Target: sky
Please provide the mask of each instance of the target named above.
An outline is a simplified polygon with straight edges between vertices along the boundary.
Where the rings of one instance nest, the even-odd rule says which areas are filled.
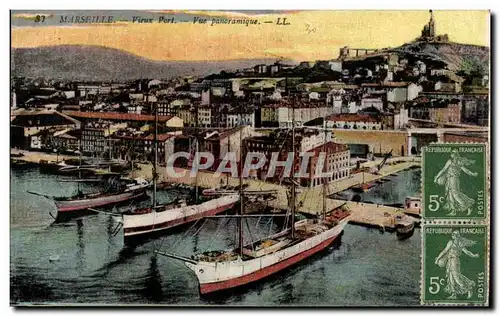
[[[394,47],[411,41],[420,35],[422,29],[429,19],[428,10],[412,11],[358,11],[235,11],[231,12],[211,11],[11,11],[11,45],[15,48],[61,45],[95,45],[119,49],[148,59],[162,61],[194,61],[269,58],[281,57],[298,61],[337,58],[340,47],[347,46],[358,48],[377,48]],[[488,11],[463,11],[434,11],[437,34],[448,34],[452,42],[489,46],[489,27],[490,17]],[[59,22],[64,15],[68,16],[95,15],[112,15],[117,22],[112,24],[71,24]],[[258,19],[259,25],[211,25],[211,19],[220,17],[243,19]],[[154,19],[154,23],[132,23],[133,15]],[[161,15],[167,18],[174,17],[178,24],[168,24],[156,22]],[[209,24],[193,24],[194,17],[206,17]],[[34,19],[37,14],[44,14],[47,19],[42,23],[36,23]],[[290,25],[276,25],[277,18],[286,18]],[[270,20],[274,23],[263,23]]]

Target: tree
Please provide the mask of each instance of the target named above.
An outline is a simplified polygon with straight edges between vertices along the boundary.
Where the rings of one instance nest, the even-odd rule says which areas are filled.
[[[475,56],[465,57],[463,58],[461,66],[459,71],[469,75],[472,75],[481,77],[487,74],[488,74],[488,64],[487,62],[483,62],[479,57],[474,55]]]

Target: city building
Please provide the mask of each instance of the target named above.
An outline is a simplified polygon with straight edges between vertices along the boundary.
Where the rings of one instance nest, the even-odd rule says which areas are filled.
[[[333,113],[333,108],[326,105],[326,102],[318,101],[299,101],[292,105],[289,100],[282,100],[281,102],[266,104],[261,107],[261,125],[264,127],[279,127],[284,128],[291,127],[294,119],[296,126],[301,126],[306,122],[319,117],[324,117]]]
[[[442,123],[454,123],[459,124],[461,121],[461,105],[459,100],[453,100],[445,107],[435,107],[429,109],[429,114],[430,120],[435,122]]]
[[[227,121],[226,126],[227,128],[231,128],[236,127],[240,125],[247,125],[253,127],[255,127],[255,113],[252,108],[251,111],[245,111],[244,113],[240,113],[236,108],[235,110],[231,111],[227,114]]]
[[[143,132],[125,129],[121,129],[110,135],[113,146],[113,158],[123,159],[124,160],[145,161],[154,162],[154,133],[149,132]],[[174,145],[175,135],[168,133],[161,133],[157,135],[157,164],[164,164],[170,155],[174,154]]]
[[[263,167],[256,171],[256,177],[262,180],[277,181],[281,181],[284,168],[279,166],[276,168],[276,172],[268,177],[268,173],[273,153],[277,153],[277,159],[280,161],[286,161],[289,152],[293,152],[291,130],[289,129],[275,131],[268,135],[261,135],[245,138],[244,143],[244,156],[247,153],[262,153],[266,158],[266,162]],[[332,137],[331,133],[326,133],[316,130],[312,130],[305,128],[297,128],[295,131],[295,138],[296,166],[300,166],[300,159],[299,154],[306,152],[327,142],[331,141]]]
[[[200,106],[197,108],[198,114],[197,113],[198,119],[198,127],[212,127],[212,107],[207,105],[208,106]],[[195,115],[196,117],[196,112]]]
[[[128,127],[127,123],[96,122],[95,122],[89,121],[81,125],[81,150],[84,155],[89,155],[95,157],[103,157],[110,158],[112,150],[113,144],[109,136],[117,131]]]
[[[202,141],[202,145],[205,150],[212,153],[214,155],[215,161],[211,169],[213,171],[217,170],[221,161],[226,157],[227,153],[230,152],[234,153],[237,162],[239,163],[240,159],[241,144],[241,140],[246,141],[246,139],[263,135],[260,133],[255,131],[253,127],[249,126],[237,126],[237,127],[226,130],[222,132],[214,131],[207,131],[206,135]],[[230,167],[230,165],[226,165],[226,167]]]
[[[371,130],[378,130],[382,129],[382,124],[381,120],[377,118],[370,115],[364,114],[338,114],[327,117],[327,127],[332,128],[348,129]]]
[[[69,111],[65,111],[62,113],[68,116],[79,120],[83,123],[105,121],[109,121],[115,123],[126,123],[132,125],[142,125],[146,123],[155,123],[155,115],[133,114],[128,113],[110,112],[91,112]],[[179,117],[173,116],[164,116],[158,115],[158,121],[159,125],[170,127],[183,127],[183,121]]]
[[[313,153],[313,155],[310,159],[307,170],[308,176],[300,179],[301,186],[312,187],[347,178],[350,176],[350,153],[348,145],[336,143],[331,141],[324,144],[320,145],[308,150],[309,153]],[[316,170],[320,161],[320,155],[324,154],[323,170]],[[328,177],[322,177],[320,173],[327,173]]]
[[[419,93],[423,90],[421,86],[411,82],[385,82],[381,83],[364,83],[360,85],[366,93],[371,94],[376,94],[385,93],[388,102],[399,102],[410,101],[418,97]]]
[[[11,120],[10,137],[11,146],[14,147],[26,148],[26,149],[31,147],[31,140],[30,136],[37,134],[41,131],[51,129],[80,129],[81,122],[63,113],[55,111],[47,111],[21,111]]]
[[[194,109],[190,106],[183,106],[178,110],[177,114],[179,118],[183,121],[184,126],[191,126],[191,127],[196,125],[195,113]]]

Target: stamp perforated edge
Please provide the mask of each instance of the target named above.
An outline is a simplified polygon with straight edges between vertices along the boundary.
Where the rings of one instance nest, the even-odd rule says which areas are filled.
[[[490,281],[490,227],[489,222],[483,221],[478,221],[474,223],[458,223],[454,224],[434,223],[427,223],[421,227],[421,268],[420,291],[420,306],[437,307],[441,306],[446,307],[462,307],[466,306],[483,307],[489,307]],[[425,291],[424,269],[425,253],[424,249],[425,239],[425,227],[442,226],[444,225],[457,226],[461,226],[465,227],[470,226],[483,226],[486,228],[485,245],[486,246],[485,253],[485,273],[486,271],[485,288],[486,292],[484,302],[455,302],[433,301],[426,302],[424,299]]]
[[[422,216],[421,221],[421,252],[420,256],[421,262],[420,270],[421,274],[420,283],[420,305],[429,307],[436,306],[444,306],[448,307],[457,306],[461,307],[466,306],[476,306],[485,307],[489,306],[490,282],[490,232],[491,228],[490,219],[491,208],[490,210],[491,187],[490,178],[491,174],[490,167],[490,149],[489,142],[431,142],[426,146],[433,144],[482,144],[486,146],[485,150],[486,152],[485,159],[486,159],[485,163],[487,196],[486,201],[488,211],[486,216],[487,217],[481,220],[466,219],[461,221],[469,222],[468,221],[481,223],[485,222],[487,229],[487,238],[486,242],[487,246],[486,253],[486,260],[487,278],[486,282],[487,286],[487,293],[485,302],[480,304],[462,303],[459,304],[455,303],[428,303],[424,302],[424,276],[423,272],[424,262],[424,230],[426,226],[434,222],[440,222],[440,220],[434,220],[431,222],[427,223],[423,211],[421,212]],[[424,185],[424,170],[423,166],[425,157],[422,153],[421,164],[422,173],[421,178],[421,189],[420,196],[422,203],[421,202],[422,211],[424,206],[423,197],[424,193],[423,189]],[[488,139],[490,139],[490,134],[488,134]]]
[[[484,142],[432,142],[421,148],[422,149],[429,146],[434,145],[483,145],[485,148],[484,162],[485,170],[485,185],[484,183],[486,197],[485,198],[486,209],[485,216],[483,217],[468,218],[456,217],[452,219],[439,217],[433,217],[425,216],[424,182],[425,176],[425,170],[424,166],[425,160],[425,156],[422,150],[421,167],[422,172],[421,175],[421,194],[420,192],[421,204],[422,224],[429,220],[443,220],[460,221],[471,222],[487,220],[489,223],[490,211],[489,204],[490,196],[490,167],[489,169],[490,161],[490,151],[489,144]]]

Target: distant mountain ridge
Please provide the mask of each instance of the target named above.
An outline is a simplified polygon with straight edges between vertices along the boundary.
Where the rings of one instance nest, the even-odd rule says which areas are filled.
[[[276,60],[271,58],[265,59],[259,59],[216,61],[154,61],[117,49],[98,46],[74,45],[62,45],[32,48],[11,48],[11,75],[18,76],[89,81],[130,80],[145,78],[158,79],[164,79],[181,76],[204,76],[225,71],[251,67],[257,64],[273,64]],[[461,69],[470,59],[474,59],[476,63],[482,63],[488,67],[490,51],[489,47],[455,43],[430,43],[421,41],[408,43],[392,48],[382,50],[387,51],[424,56],[443,61],[448,64],[449,69],[456,71]],[[296,62],[289,60],[283,62],[295,64]]]
[[[144,78],[159,79],[165,79],[180,76],[203,76],[224,71],[251,67],[257,64],[263,63],[267,64],[275,62],[275,59],[261,59],[214,61],[154,61],[117,49],[97,46],[75,45],[62,45],[31,48],[11,48],[11,76],[57,78],[61,79],[94,81],[111,80],[131,80]]]

